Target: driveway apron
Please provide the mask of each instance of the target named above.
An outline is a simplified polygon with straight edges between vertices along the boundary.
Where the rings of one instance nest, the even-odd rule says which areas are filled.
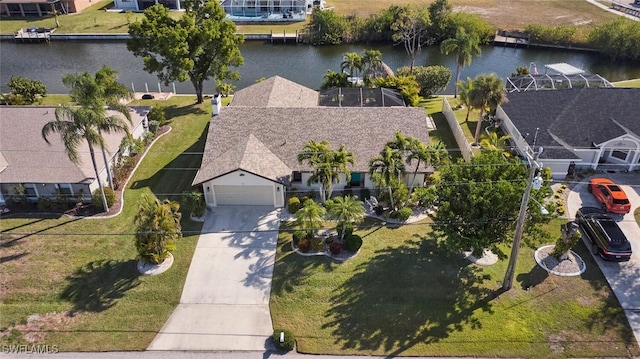
[[[254,206],[222,206],[208,212],[192,260],[179,304],[147,350],[263,350],[273,329],[269,309],[269,301],[279,225],[279,212],[272,207]]]
[[[632,205],[630,213],[623,216],[612,214],[621,229],[629,240],[632,247],[632,256],[630,261],[621,263],[605,261],[598,256],[594,257],[625,312],[636,339],[640,345],[640,229],[634,218],[634,211],[640,204],[640,176],[636,173],[603,174],[597,176],[609,178],[621,186],[629,198]],[[594,196],[587,191],[588,178],[581,183],[575,186],[569,195],[567,203],[568,215],[574,220],[577,209],[584,206],[600,207]],[[582,238],[587,248],[591,248],[588,239]]]

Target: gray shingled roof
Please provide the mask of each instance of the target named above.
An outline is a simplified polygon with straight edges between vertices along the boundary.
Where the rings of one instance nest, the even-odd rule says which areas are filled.
[[[74,183],[91,182],[95,176],[87,144],[83,142],[78,150],[80,154],[81,164],[77,165],[71,162],[68,158],[63,144],[58,134],[53,133],[48,137],[51,145],[47,144],[41,136],[42,127],[48,122],[55,121],[55,107],[26,107],[0,106],[0,157],[4,157],[7,167],[0,171],[0,183]],[[123,134],[104,134],[108,152],[113,153],[117,151],[123,137]],[[149,109],[145,108],[131,108],[133,127],[139,125]],[[97,162],[100,169],[104,169],[104,163],[98,151]],[[108,115],[118,115],[113,111],[108,111]]]
[[[575,148],[591,148],[593,144],[599,144],[627,133],[625,128],[640,138],[640,127],[639,114],[640,88],[576,88],[568,89],[511,93],[508,96],[509,101],[501,106],[522,135],[530,134],[526,139],[531,144],[536,128],[540,129],[535,146],[543,146],[545,149],[540,158],[577,158],[570,149]]]
[[[318,105],[318,92],[279,76],[275,76],[240,90],[235,93],[230,106],[280,107],[313,107]]]
[[[350,169],[354,171],[367,172],[369,168],[369,161],[379,153],[387,142],[392,140],[396,131],[402,131],[404,135],[416,137],[425,144],[429,143],[426,115],[423,108],[390,107],[386,108],[349,108],[327,107],[293,108],[251,107],[235,107],[231,106],[222,108],[221,114],[212,118],[209,129],[202,165],[193,183],[198,184],[225,174],[242,166],[247,154],[242,152],[252,150],[257,151],[250,154],[251,166],[244,164],[246,170],[267,178],[288,178],[292,171],[311,171],[309,166],[297,163],[297,155],[309,140],[321,141],[327,140],[335,150],[342,144],[355,155],[355,165]],[[260,150],[258,142],[266,147]],[[286,183],[285,179],[277,182]],[[260,165],[256,161],[261,159]]]

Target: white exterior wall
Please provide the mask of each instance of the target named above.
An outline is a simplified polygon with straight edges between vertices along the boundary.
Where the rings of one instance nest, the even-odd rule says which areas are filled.
[[[609,163],[625,165],[629,165],[628,171],[631,171],[636,169],[640,169],[640,139],[631,135],[624,135],[599,144],[600,150],[597,158],[604,158]],[[628,151],[627,158],[624,160],[611,156],[613,150],[624,150]]]
[[[209,206],[217,206],[214,186],[218,185],[233,186],[237,186],[239,191],[241,191],[243,186],[267,186],[271,188],[273,192],[273,203],[274,207],[284,207],[284,187],[283,185],[241,170],[237,170],[223,176],[207,181],[202,184],[206,203]]]
[[[306,184],[312,173],[304,172],[301,173],[302,181],[293,183],[290,186],[303,191],[310,191],[312,190],[319,193],[321,186],[320,184],[312,184],[312,187]],[[345,174],[340,174],[341,183],[334,183],[333,190],[336,191],[342,191],[347,184]],[[367,172],[364,176],[364,187],[351,187],[354,188],[365,188],[374,189],[375,185],[371,179],[370,175]],[[425,177],[425,173],[418,173],[414,181],[414,187],[420,187],[424,184]],[[413,179],[413,172],[411,172],[406,174],[403,180],[407,187],[410,187]]]

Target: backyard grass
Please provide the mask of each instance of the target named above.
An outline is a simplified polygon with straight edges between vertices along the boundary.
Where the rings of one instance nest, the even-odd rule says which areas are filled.
[[[137,273],[133,221],[141,195],[148,194],[178,200],[182,191],[191,189],[191,181],[200,164],[209,116],[208,104],[195,105],[195,96],[177,96],[165,101],[138,101],[130,105],[165,105],[172,129],[154,144],[135,172],[124,195],[124,211],[112,219],[41,218],[37,216],[14,214],[3,216],[0,237],[2,272],[0,279],[0,332],[4,332],[0,341],[4,344],[27,343],[18,330],[31,330],[35,342],[56,345],[63,351],[141,350],[145,349],[177,305],[199,234],[201,224],[188,220],[188,214],[183,214],[182,226],[184,236],[178,243],[173,268],[159,276],[143,277]],[[37,313],[41,318],[26,325],[28,318]]]
[[[541,2],[520,1],[500,2],[493,0],[449,0],[456,11],[461,10],[479,15],[497,28],[516,30],[522,30],[527,24],[558,25],[572,25],[578,29],[577,36],[582,37],[596,25],[616,19],[616,15],[603,10],[585,1],[574,1],[552,0]],[[113,0],[103,0],[77,14],[59,16],[60,27],[56,29],[56,33],[127,33],[128,23],[137,21],[143,17],[142,13],[128,13],[105,11],[113,6]],[[365,17],[392,6],[410,4],[427,6],[433,1],[421,0],[327,0],[327,6],[333,8],[337,13]],[[0,21],[0,33],[5,34],[14,32],[21,28],[32,26],[50,28],[56,27],[54,16],[43,18],[12,19],[4,18]],[[292,33],[303,28],[307,22],[299,22],[288,24],[238,25],[238,33],[281,33],[285,31]],[[181,17],[182,12],[171,12],[173,18]]]
[[[103,0],[84,10],[80,13],[59,16],[60,27],[55,29],[55,33],[69,34],[78,33],[128,33],[128,23],[139,21],[144,17],[142,12],[137,13],[133,12],[128,13],[107,11],[105,10],[113,7],[113,0]],[[5,34],[12,33],[22,28],[33,27],[55,28],[55,18],[52,16],[42,18],[29,18],[23,19],[3,18],[0,22],[0,33]],[[237,29],[239,33],[253,34],[256,33],[282,33],[286,31],[288,33],[294,33],[298,30],[302,30],[307,22],[282,23],[258,25],[238,25]],[[180,18],[184,12],[170,12],[170,16],[175,19]]]
[[[296,338],[298,351],[312,354],[438,356],[530,357],[626,357],[639,355],[640,351],[623,311],[591,256],[581,243],[574,248],[587,262],[587,271],[580,276],[572,277],[550,276],[534,262],[532,248],[521,248],[514,289],[502,294],[498,293],[506,268],[506,259],[487,267],[479,267],[469,263],[458,254],[449,254],[442,245],[431,238],[429,222],[425,222],[393,228],[368,220],[358,232],[363,238],[363,247],[356,257],[344,263],[334,262],[324,257],[302,257],[291,251],[289,226],[283,224],[279,238],[270,305],[274,326],[292,331]],[[560,219],[550,226],[558,236]]]

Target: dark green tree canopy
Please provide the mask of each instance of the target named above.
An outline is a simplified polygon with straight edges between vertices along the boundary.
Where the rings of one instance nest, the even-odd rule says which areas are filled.
[[[238,80],[240,73],[229,68],[243,65],[244,61],[238,46],[244,41],[243,37],[236,34],[236,27],[234,23],[225,19],[225,13],[217,0],[198,1],[188,0],[184,2],[185,12],[180,19],[174,20],[169,15],[169,11],[165,6],[158,4],[145,10],[143,21],[129,24],[129,33],[132,37],[127,43],[127,48],[137,56],[142,57],[145,71],[157,74],[159,79],[167,85],[172,81],[191,81],[195,88],[199,103],[203,103],[203,83],[210,78]]]
[[[425,98],[429,98],[432,96],[445,90],[452,77],[451,70],[446,67],[439,65],[434,65],[430,66],[417,66],[413,68],[413,74],[420,87],[419,95]],[[411,69],[405,66],[398,69],[396,73],[400,76],[407,76],[411,74]]]
[[[517,159],[505,159],[499,151],[486,151],[472,158],[469,164],[460,159],[456,163],[442,165],[440,178],[437,182],[438,208],[435,217],[434,231],[446,244],[449,249],[458,253],[472,249],[475,256],[480,256],[484,249],[489,249],[503,259],[506,255],[499,245],[510,242],[513,238],[513,232],[527,178],[527,168]],[[552,217],[540,214],[540,206],[534,201],[528,201],[527,233],[531,233],[538,224],[546,222]],[[531,196],[542,204],[546,195],[552,191],[547,186],[540,190],[532,191]]]
[[[40,81],[18,76],[11,76],[10,81],[6,84],[10,91],[10,95],[4,98],[4,102],[15,105],[28,104],[33,104],[40,97],[45,97],[47,93],[46,86]]]

